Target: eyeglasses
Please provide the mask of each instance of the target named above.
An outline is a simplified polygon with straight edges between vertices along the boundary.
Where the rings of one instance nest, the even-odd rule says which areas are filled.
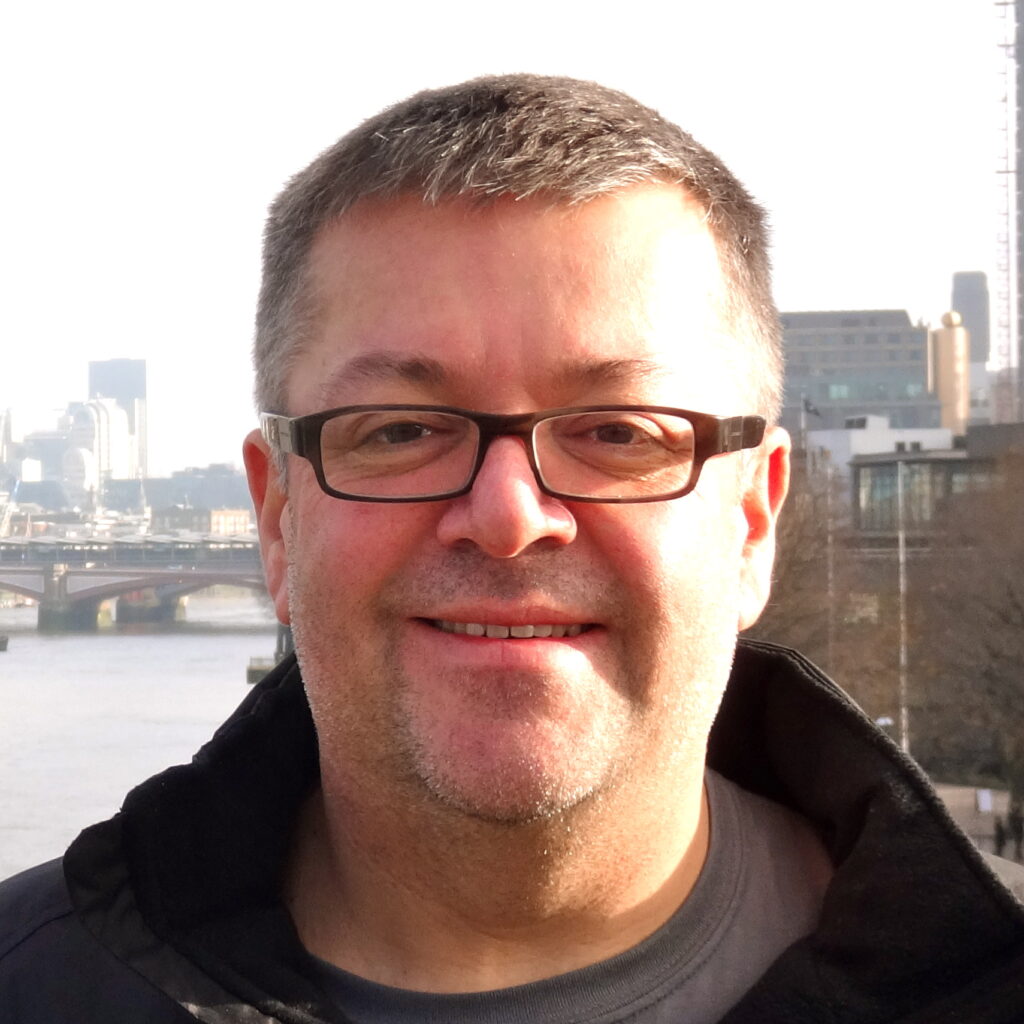
[[[522,438],[539,488],[549,496],[583,502],[624,503],[657,501],[681,497],[694,489],[705,460],[716,455],[756,447],[763,439],[766,423],[761,416],[721,417],[674,408],[636,405],[593,406],[508,415],[481,413],[451,407],[397,404],[348,406],[293,418],[261,412],[261,433],[270,447],[308,459],[324,492],[339,499],[377,502],[422,502],[453,498],[470,492],[492,440],[506,436]]]

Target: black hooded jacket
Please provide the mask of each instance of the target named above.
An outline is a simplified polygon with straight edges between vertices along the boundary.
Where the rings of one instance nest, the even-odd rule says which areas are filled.
[[[213,1024],[334,1024],[346,1018],[328,1005],[279,896],[279,880],[298,804],[317,783],[316,739],[295,661],[289,658],[259,685],[189,765],[167,770],[131,791],[120,814],[83,832],[63,858],[0,884],[0,1020],[7,1024],[181,1024],[197,1020]],[[914,1024],[1007,1024],[1024,1021],[1024,910],[954,824],[922,774],[830,681],[799,655],[770,645],[743,641],[711,740],[708,764],[745,788],[797,809],[819,829],[836,867],[817,931],[789,948],[725,1018],[726,1024]]]

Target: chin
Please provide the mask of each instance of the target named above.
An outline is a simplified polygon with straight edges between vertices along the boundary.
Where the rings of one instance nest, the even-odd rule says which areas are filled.
[[[511,826],[532,824],[564,817],[588,802],[596,795],[597,788],[592,786],[538,785],[536,779],[525,783],[492,779],[480,780],[483,784],[474,786],[448,778],[429,776],[421,778],[432,798],[449,808],[478,821]]]
[[[590,800],[609,784],[615,754],[607,749],[587,750],[586,744],[549,743],[551,738],[525,737],[515,736],[521,743],[499,742],[465,744],[453,743],[442,749],[427,750],[421,743],[410,751],[412,773],[433,799],[472,818],[498,823],[522,824],[550,819],[568,813]]]

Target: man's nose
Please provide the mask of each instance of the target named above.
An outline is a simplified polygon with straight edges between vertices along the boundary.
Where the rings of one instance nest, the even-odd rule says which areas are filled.
[[[544,543],[559,546],[572,542],[576,535],[576,520],[564,503],[543,493],[537,484],[522,438],[497,437],[490,445],[471,491],[467,494],[450,501],[438,525],[438,538],[446,545],[469,541],[494,558],[510,558],[519,555],[535,544]]]

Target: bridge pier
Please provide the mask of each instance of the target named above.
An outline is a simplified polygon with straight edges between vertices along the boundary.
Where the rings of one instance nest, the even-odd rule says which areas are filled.
[[[180,621],[184,620],[186,597],[174,594],[160,594],[153,586],[118,597],[116,604],[116,619],[118,623],[160,623]]]
[[[37,617],[37,629],[44,632],[91,631],[109,622],[109,608],[103,598],[86,598],[73,596],[69,593],[67,567],[61,564],[51,565],[43,579],[43,593],[39,603]]]
[[[37,629],[41,632],[91,631],[109,621],[109,609],[102,600],[51,601],[44,598],[39,604],[37,616]]]

